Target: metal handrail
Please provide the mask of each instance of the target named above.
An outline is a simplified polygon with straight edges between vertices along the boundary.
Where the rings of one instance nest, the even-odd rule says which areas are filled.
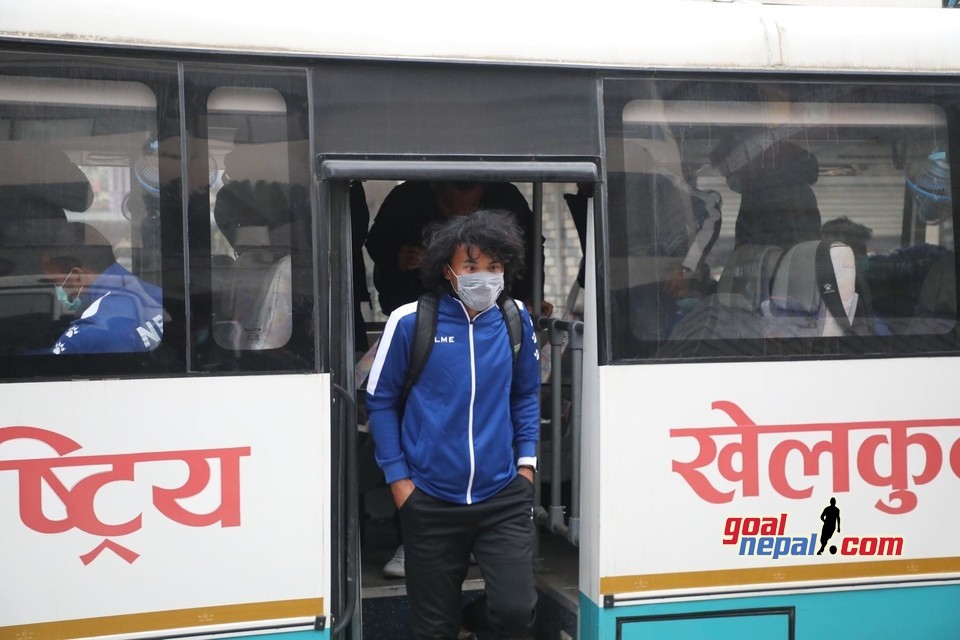
[[[551,353],[551,441],[551,503],[548,511],[539,505],[540,495],[538,490],[536,497],[538,503],[534,511],[537,523],[545,526],[551,531],[563,536],[576,547],[579,543],[580,519],[580,466],[582,369],[583,325],[582,321],[567,321],[542,317],[537,320],[537,327],[549,330]],[[562,376],[562,350],[565,336],[571,350],[572,386],[571,409],[571,450],[573,467],[571,477],[571,505],[569,523],[564,521],[565,507],[562,503],[561,488],[562,464],[562,406],[561,402]]]

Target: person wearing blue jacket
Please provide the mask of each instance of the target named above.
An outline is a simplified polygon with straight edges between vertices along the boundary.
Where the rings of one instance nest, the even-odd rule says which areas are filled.
[[[54,235],[53,245],[47,249],[43,258],[43,270],[55,285],[56,295],[65,309],[78,315],[50,349],[53,355],[140,352],[153,350],[161,342],[163,330],[162,294],[160,288],[140,280],[117,262],[109,241],[93,227],[82,222],[63,223]]]
[[[509,213],[483,210],[445,222],[430,234],[420,272],[426,289],[440,295],[433,348],[419,377],[404,401],[403,394],[415,332],[416,302],[401,306],[389,316],[367,385],[367,408],[376,454],[397,505],[406,554],[406,581],[416,639],[455,640],[462,629],[520,633],[532,626],[537,597],[533,579],[533,486],[540,415],[539,408],[540,377],[536,336],[527,310],[518,302],[524,334],[515,363],[506,322],[496,301],[523,265],[523,236]],[[461,612],[461,589],[472,551],[485,579],[485,594]]]

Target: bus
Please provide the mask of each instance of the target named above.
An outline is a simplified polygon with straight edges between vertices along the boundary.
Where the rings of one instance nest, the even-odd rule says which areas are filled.
[[[537,638],[591,640],[653,638],[956,638],[960,630],[960,514],[960,407],[953,384],[960,371],[955,245],[960,177],[960,15],[938,2],[675,2],[569,4],[489,3],[481,9],[434,3],[167,2],[163,7],[46,0],[6,7],[0,25],[0,612],[0,639],[247,637],[309,640],[407,638],[403,582],[378,575],[397,543],[363,426],[361,356],[385,322],[363,239],[384,198],[402,181],[512,183],[524,194],[543,245],[533,248],[533,308],[542,331],[543,413],[538,481]],[[464,586],[467,599],[484,587],[475,567]]]

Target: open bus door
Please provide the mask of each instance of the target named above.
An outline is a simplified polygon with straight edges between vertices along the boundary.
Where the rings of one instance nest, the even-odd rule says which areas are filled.
[[[335,611],[343,612],[333,626],[334,636],[353,638],[393,638],[403,631],[406,620],[405,590],[400,582],[372,586],[371,571],[379,577],[380,565],[372,569],[369,557],[381,558],[376,552],[365,552],[362,566],[360,549],[361,497],[356,489],[365,482],[357,473],[357,408],[352,402],[362,403],[362,394],[355,376],[355,345],[359,344],[354,315],[360,309],[354,297],[363,287],[355,287],[353,266],[359,244],[352,239],[351,200],[355,210],[358,205],[355,191],[351,199],[351,181],[440,181],[444,180],[529,183],[529,198],[534,214],[534,237],[542,235],[542,183],[571,183],[594,184],[599,180],[598,160],[589,158],[560,158],[486,161],[477,159],[449,158],[412,159],[393,157],[328,155],[320,157],[318,163],[321,210],[327,209],[331,226],[330,260],[344,277],[331,279],[331,306],[338,307],[330,338],[332,363],[336,363],[334,383],[342,386],[344,411],[334,412],[334,419],[341,422],[334,426],[333,538],[334,542],[334,585]],[[533,286],[535,307],[540,307],[543,271],[537,268]],[[482,581],[470,574],[465,589],[482,589]],[[542,264],[542,254],[527,257],[536,264]],[[371,217],[377,213],[372,206]]]

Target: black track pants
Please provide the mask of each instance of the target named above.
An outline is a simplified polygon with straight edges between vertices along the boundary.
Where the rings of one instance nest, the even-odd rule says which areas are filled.
[[[521,633],[532,625],[537,598],[533,577],[532,562],[534,529],[532,515],[533,485],[519,474],[510,484],[489,499],[472,505],[453,504],[432,497],[419,490],[414,491],[399,511],[404,540],[406,583],[412,615],[412,629],[417,640],[455,640],[461,625],[461,587],[467,572],[470,552],[474,553],[485,581],[485,597],[468,606],[463,622],[469,630],[493,630],[503,633]]]

